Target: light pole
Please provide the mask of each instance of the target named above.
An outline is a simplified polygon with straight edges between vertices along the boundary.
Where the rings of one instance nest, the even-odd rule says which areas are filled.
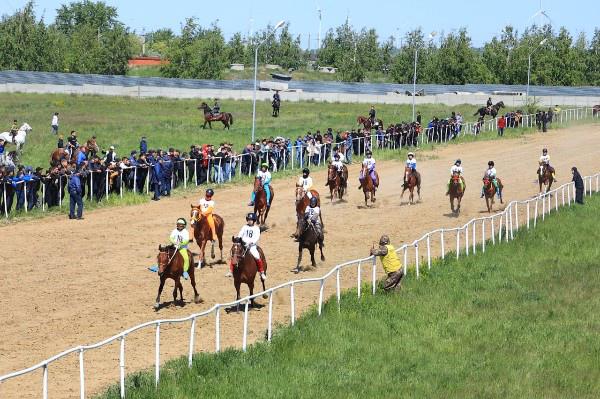
[[[546,43],[547,39],[548,38],[545,38],[529,53],[528,58],[528,66],[527,79],[526,100],[526,106],[530,105],[529,104],[528,101],[530,82],[530,78],[531,62],[531,58],[534,52],[541,46]]]
[[[414,65],[413,85],[412,118],[413,123],[415,120],[415,104],[416,90],[417,68],[418,50],[420,49],[417,47],[415,48]],[[437,33],[435,32],[431,32],[428,37],[430,41],[431,40],[435,37]]]
[[[254,70],[254,80],[253,99],[253,103],[252,126],[252,143],[254,143],[255,137],[255,129],[256,107],[256,100],[257,80],[258,58],[258,51],[259,47],[267,41],[271,35],[272,35],[281,27],[286,23],[283,19],[276,25],[272,31],[268,34],[264,40],[257,45],[255,49]]]

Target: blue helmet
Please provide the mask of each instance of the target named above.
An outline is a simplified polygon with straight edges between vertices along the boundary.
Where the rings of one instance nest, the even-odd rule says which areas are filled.
[[[249,212],[251,213],[248,213],[246,217],[246,221],[252,220],[252,221],[256,222],[257,218],[255,213],[253,212]]]

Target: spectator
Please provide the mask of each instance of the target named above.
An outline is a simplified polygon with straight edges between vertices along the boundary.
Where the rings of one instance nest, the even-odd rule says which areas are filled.
[[[503,114],[498,118],[497,122],[498,132],[498,136],[502,137],[506,126],[506,120]]]
[[[85,146],[81,146],[77,155],[76,164],[78,168],[82,168],[80,167],[87,161],[87,157],[86,152],[87,151]]]
[[[59,135],[57,143],[57,148],[64,148],[64,144],[63,135]]]
[[[82,189],[82,185],[80,179],[81,174],[77,171],[71,175],[68,185],[68,189],[70,196],[70,204],[69,219],[75,219],[75,209],[77,205],[77,215],[76,219],[81,220],[83,219],[83,210]]]
[[[5,160],[5,140],[1,139],[0,140],[0,165],[4,165],[6,161]]]
[[[541,116],[542,132],[547,132],[548,115],[547,114],[545,111],[542,111]]]
[[[111,145],[109,148],[109,150],[106,154],[105,159],[105,161],[107,164],[112,162],[116,162],[117,160],[117,155],[115,151],[115,147]]]
[[[146,154],[148,150],[147,145],[146,137],[144,136],[142,136],[139,144],[139,148],[140,154]]]
[[[52,133],[52,134],[56,135],[58,134],[59,124],[59,117],[58,119],[59,113],[57,112],[56,111],[52,117],[51,123]]]
[[[576,167],[572,167],[572,171],[573,177],[572,181],[574,182],[575,188],[575,202],[579,204],[584,204],[583,198],[584,194],[584,183],[582,178]]]
[[[422,119],[420,111],[417,111],[416,118],[416,122],[420,124],[421,124]]]
[[[150,155],[149,160],[151,167],[150,181],[151,191],[153,192],[153,196],[152,200],[156,201],[160,201],[161,187],[161,182],[163,178],[162,173],[162,159],[156,159],[154,156],[153,151],[150,151]]]
[[[401,280],[404,274],[400,261],[397,256],[395,249],[390,243],[389,237],[386,235],[382,235],[379,241],[379,248],[372,248],[369,255],[379,256],[385,273],[386,273],[387,277],[384,284],[384,291],[389,292],[399,290],[401,287]]]

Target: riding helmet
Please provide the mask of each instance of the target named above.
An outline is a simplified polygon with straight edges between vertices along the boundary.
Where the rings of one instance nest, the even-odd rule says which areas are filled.
[[[308,168],[304,168],[302,171],[302,173],[308,175],[310,174],[310,170]]]
[[[334,157],[335,160],[339,160],[340,157],[339,154],[335,154]]]
[[[488,164],[488,166],[492,166],[493,167],[494,166],[494,162],[493,161],[489,161]]]
[[[548,151],[547,148],[543,148],[542,152],[545,153],[549,152]]]
[[[183,218],[178,218],[176,224],[179,225],[181,224],[182,225],[185,227],[187,224],[186,220]]]
[[[408,157],[413,156],[414,158],[414,153],[413,152],[409,152],[407,156],[410,156]]]
[[[462,163],[460,159],[457,159],[455,162],[455,164],[461,164]]]
[[[379,245],[388,245],[390,242],[389,236],[384,234],[384,235],[381,236],[379,241]]]
[[[366,153],[367,156],[372,155],[372,152],[369,150],[367,150]]]
[[[310,207],[313,207],[317,206],[318,201],[316,197],[313,197],[311,198],[309,203]]]
[[[256,221],[257,217],[256,219],[256,214],[252,212],[251,212],[249,213],[248,213],[246,217],[246,221],[250,220],[255,221]]]
[[[263,163],[262,162],[261,167],[266,167],[268,170],[268,166],[269,167],[267,163]]]
[[[209,188],[210,189],[207,189],[205,194],[207,195],[205,196],[212,197],[214,194],[214,190]]]

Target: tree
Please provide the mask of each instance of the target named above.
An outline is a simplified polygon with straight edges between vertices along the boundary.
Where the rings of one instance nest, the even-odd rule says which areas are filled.
[[[101,33],[112,29],[121,24],[117,20],[118,13],[116,8],[108,5],[101,1],[96,2],[85,0],[78,2],[73,2],[68,5],[62,5],[57,11],[55,23],[58,29],[62,32],[68,35],[72,34],[74,30],[81,26],[86,26],[96,30]]]
[[[245,57],[245,47],[243,42],[241,33],[237,32],[232,37],[228,43],[227,48],[227,54],[229,63],[244,63]]]
[[[600,29],[596,28],[590,44],[590,47],[587,53],[586,62],[586,68],[587,72],[586,77],[586,83],[590,85],[600,86]]]
[[[302,61],[302,52],[300,46],[300,38],[293,39],[290,33],[288,23],[282,29],[279,35],[278,40],[276,54],[276,60],[275,62],[285,69],[292,68],[297,69],[300,65]]]

